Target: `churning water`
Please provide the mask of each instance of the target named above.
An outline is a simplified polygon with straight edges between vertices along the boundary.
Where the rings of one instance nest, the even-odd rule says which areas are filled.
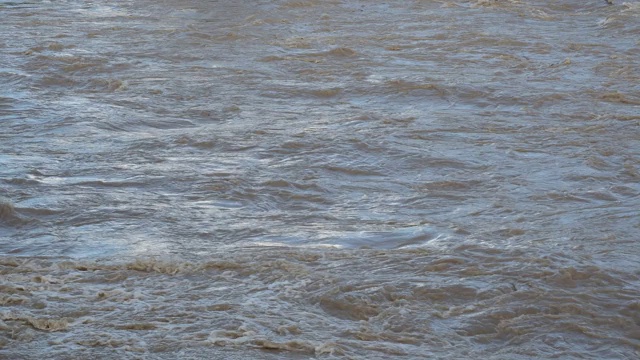
[[[195,1],[161,0],[95,1],[0,1],[0,359],[111,359],[387,359],[391,358],[496,359],[637,359],[640,355],[640,1],[596,0],[423,0]]]

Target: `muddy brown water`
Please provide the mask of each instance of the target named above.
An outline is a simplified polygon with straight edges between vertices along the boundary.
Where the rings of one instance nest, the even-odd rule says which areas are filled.
[[[571,0],[342,1],[84,1],[0,1],[0,358],[107,359],[427,359],[638,359],[640,351],[640,1]]]

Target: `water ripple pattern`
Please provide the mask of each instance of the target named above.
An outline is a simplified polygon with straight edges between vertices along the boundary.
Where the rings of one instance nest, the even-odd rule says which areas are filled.
[[[633,359],[640,357],[640,32],[640,1],[596,0],[323,1],[269,0],[247,1],[0,1],[0,346],[0,358],[178,358],[273,359],[504,358]]]

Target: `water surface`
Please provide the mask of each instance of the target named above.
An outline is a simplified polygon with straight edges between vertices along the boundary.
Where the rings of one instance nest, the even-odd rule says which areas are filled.
[[[638,1],[470,1],[149,1],[91,2],[70,0],[50,2],[0,1],[0,274],[0,357],[21,358],[214,358],[298,359],[319,358],[589,358],[632,359],[640,357],[640,252],[637,245],[640,220],[640,5]]]

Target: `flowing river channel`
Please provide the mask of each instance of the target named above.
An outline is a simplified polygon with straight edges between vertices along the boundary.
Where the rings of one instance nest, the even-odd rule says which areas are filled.
[[[1,1],[0,6],[0,359],[640,359],[640,1],[570,0],[251,0]]]

